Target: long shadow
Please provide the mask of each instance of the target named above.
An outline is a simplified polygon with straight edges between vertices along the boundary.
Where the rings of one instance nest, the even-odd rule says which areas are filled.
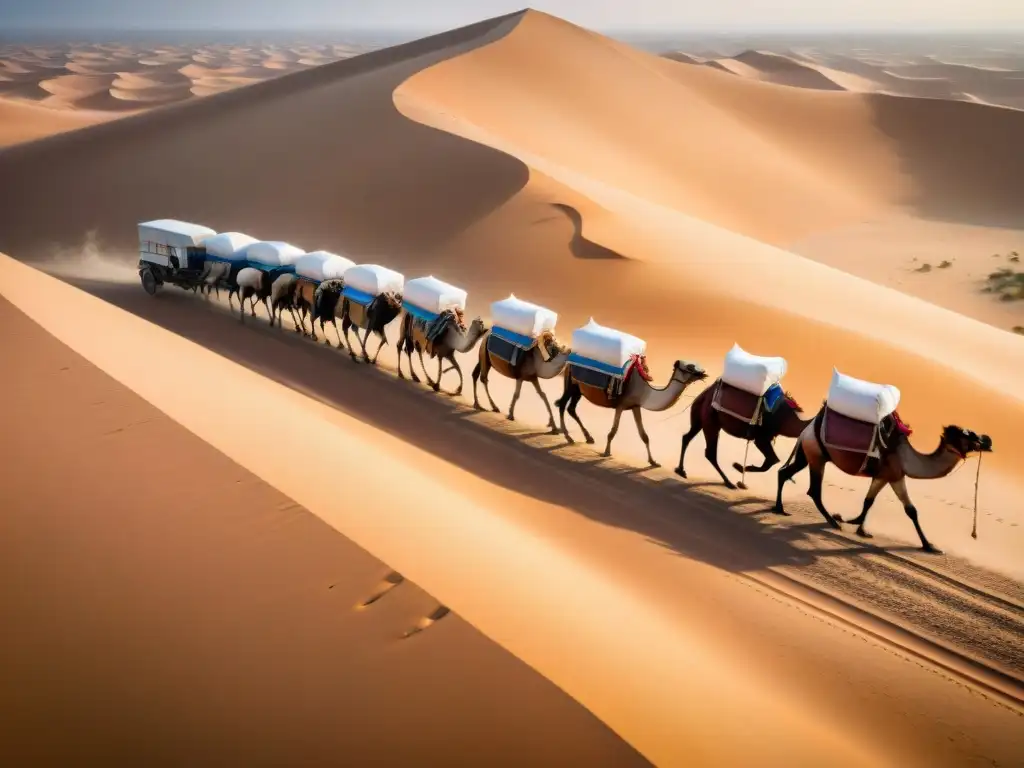
[[[905,172],[914,182],[915,190],[906,201],[919,215],[936,220],[985,226],[1015,228],[1024,226],[1024,153],[1021,149],[1021,138],[1024,134],[1024,112],[958,101],[874,95],[868,97],[876,127],[889,138]]]
[[[520,160],[494,149],[412,121],[396,110],[392,92],[416,72],[504,37],[518,23],[519,13],[206,97],[0,150],[0,185],[7,193],[0,209],[0,250],[22,260],[44,258],[52,248],[78,247],[92,231],[105,250],[137,251],[136,222],[159,218],[176,218],[203,223],[220,231],[239,230],[259,238],[289,240],[309,250],[323,247],[341,252],[401,254],[419,252],[446,241],[503,204],[526,184],[530,172]]]
[[[173,288],[152,299],[137,286],[78,281],[69,281],[99,298],[207,348],[277,382],[294,389],[502,487],[578,513],[604,524],[634,531],[680,555],[734,572],[756,571],[772,566],[809,564],[821,556],[842,557],[866,551],[850,539],[837,536],[831,543],[842,542],[847,548],[816,549],[806,541],[811,534],[820,539],[825,524],[770,526],[748,513],[750,505],[765,511],[763,500],[745,496],[728,502],[707,496],[662,473],[651,474],[600,459],[590,448],[567,448],[559,435],[538,446],[529,429],[516,429],[498,415],[477,413],[468,405],[396,378],[390,371],[352,362],[346,354],[302,338],[290,330],[270,329],[264,317],[241,324],[217,305]],[[387,366],[393,363],[392,351],[386,350],[379,359]]]
[[[625,259],[626,257],[613,250],[591,241],[582,235],[583,223],[582,216],[574,207],[559,203],[552,203],[551,205],[566,215],[572,223],[574,232],[570,245],[570,251],[576,258],[585,259]]]

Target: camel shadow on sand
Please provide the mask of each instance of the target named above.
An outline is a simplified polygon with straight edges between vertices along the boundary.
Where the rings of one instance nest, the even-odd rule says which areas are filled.
[[[438,394],[395,377],[388,349],[382,355],[380,368],[351,362],[347,355],[267,325],[265,318],[241,325],[218,304],[203,302],[199,297],[169,288],[154,300],[137,286],[72,280],[76,286],[120,308],[194,342],[264,376],[435,455],[487,481],[545,503],[568,509],[595,521],[634,532],[676,554],[738,574],[778,566],[806,566],[822,558],[849,557],[881,548],[828,529],[814,511],[797,507],[782,525],[763,498],[732,492],[726,498],[703,491],[704,483],[683,484],[666,469],[651,470],[600,457],[590,446],[567,446],[563,437],[549,435],[535,425],[509,424],[502,415],[475,411],[468,402]]]

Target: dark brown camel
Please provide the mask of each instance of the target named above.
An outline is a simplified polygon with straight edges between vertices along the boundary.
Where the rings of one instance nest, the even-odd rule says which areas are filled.
[[[411,352],[416,351],[428,383],[435,392],[439,391],[441,379],[445,372],[455,370],[459,376],[459,385],[450,395],[457,396],[461,394],[464,382],[464,377],[455,355],[469,352],[488,330],[484,321],[479,317],[475,318],[466,329],[462,324],[461,316],[451,311],[444,313],[447,317],[445,329],[438,338],[431,342],[426,338],[426,330],[422,323],[417,322],[415,317],[407,312],[403,313],[397,348],[398,354],[398,378],[405,378],[401,365],[403,352],[408,358],[411,378],[415,383],[420,381],[413,368]],[[423,356],[425,350],[430,358],[438,360],[438,376],[436,381],[432,380],[426,368]],[[442,370],[444,361],[450,362],[450,368]]]
[[[353,361],[359,362],[348,338],[348,328],[355,326],[355,336],[361,347],[363,363],[375,364],[381,350],[388,342],[385,331],[387,326],[397,317],[401,310],[402,298],[398,293],[384,293],[375,297],[369,304],[364,306],[345,297],[342,298],[342,333]],[[365,345],[371,332],[381,337],[381,342],[372,360],[367,353]],[[359,337],[359,328],[365,331],[363,338]]]
[[[538,380],[555,378],[564,371],[571,350],[558,344],[551,333],[544,333],[529,351],[521,353],[514,365],[489,352],[488,343],[490,336],[489,331],[482,340],[479,349],[479,360],[472,373],[475,409],[482,410],[477,394],[477,380],[483,383],[484,391],[494,412],[501,412],[489,393],[488,374],[493,369],[516,382],[507,419],[514,422],[514,410],[524,382],[531,383],[546,407],[549,417],[548,427],[552,435],[560,432],[548,399]]]
[[[679,463],[674,472],[682,478],[688,477],[684,467],[684,459],[688,446],[698,433],[703,431],[706,445],[705,456],[722,478],[725,485],[731,489],[737,487],[726,475],[718,463],[717,454],[719,437],[722,432],[739,439],[752,442],[765,458],[762,464],[744,466],[737,462],[732,465],[738,472],[762,473],[766,472],[781,461],[774,450],[774,442],[777,437],[797,438],[812,421],[800,419],[800,414],[804,411],[787,391],[774,412],[763,414],[759,424],[752,425],[731,414],[715,409],[713,403],[722,379],[718,379],[695,398],[690,410],[690,430],[682,437]]]
[[[843,519],[839,516],[828,513],[822,502],[823,475],[826,465],[831,462],[847,475],[871,477],[871,484],[864,500],[861,514],[848,522],[857,525],[857,535],[871,538],[864,528],[868,513],[878,494],[887,486],[891,486],[903,505],[905,512],[914,525],[925,552],[942,553],[927,540],[918,520],[918,512],[909,495],[905,478],[935,479],[947,476],[972,453],[993,451],[991,438],[957,426],[944,426],[938,447],[929,454],[921,454],[911,445],[908,434],[898,429],[891,429],[885,447],[877,461],[866,462],[864,453],[826,448],[822,435],[824,407],[801,434],[791,457],[779,472],[777,497],[773,512],[786,516],[782,501],[782,490],[786,482],[806,467],[810,468],[810,484],[807,494],[831,527],[839,529]]]

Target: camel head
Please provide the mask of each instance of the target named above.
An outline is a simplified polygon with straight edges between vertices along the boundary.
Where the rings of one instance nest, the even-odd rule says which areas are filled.
[[[470,323],[469,331],[474,331],[479,334],[483,334],[489,330],[489,326],[482,318],[478,316]]]
[[[943,444],[964,458],[972,452],[989,452],[993,450],[991,437],[985,434],[979,435],[973,431],[965,429],[955,425],[948,425],[943,428],[942,439]]]
[[[677,373],[694,381],[702,381],[707,379],[708,375],[702,367],[696,364],[682,360],[677,360],[674,365],[673,379]]]

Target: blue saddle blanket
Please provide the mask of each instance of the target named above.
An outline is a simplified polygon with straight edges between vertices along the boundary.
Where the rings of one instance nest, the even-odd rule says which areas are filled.
[[[342,294],[344,297],[361,305],[367,306],[373,302],[376,297],[368,293],[346,285],[343,290]]]
[[[436,313],[430,312],[406,301],[403,301],[402,305],[406,312],[416,319],[428,324],[436,320],[440,316]]]
[[[568,362],[572,365],[587,369],[617,378],[624,378],[629,364],[628,363],[621,368],[573,353],[568,356]]]
[[[537,343],[536,339],[526,336],[498,326],[493,326],[491,330],[491,337],[500,339],[523,350],[530,350]]]
[[[763,396],[765,410],[770,413],[774,411],[782,401],[784,397],[784,391],[780,384],[776,383],[767,390]]]

